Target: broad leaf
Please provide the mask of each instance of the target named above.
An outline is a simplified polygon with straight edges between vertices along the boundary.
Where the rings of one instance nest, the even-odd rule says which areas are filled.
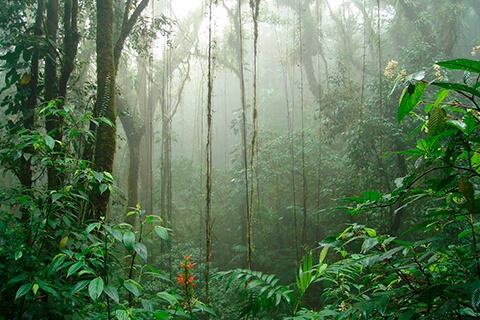
[[[433,85],[443,88],[463,92],[467,92],[472,94],[478,97],[480,97],[480,91],[466,85],[457,83],[437,82],[433,82]]]
[[[161,226],[155,226],[154,231],[155,229],[155,231],[161,239],[162,239],[168,244],[169,239],[168,230],[165,228]]]
[[[422,82],[415,84],[411,84],[405,88],[400,100],[400,105],[398,109],[397,119],[399,123],[403,120],[408,113],[413,110],[413,109],[421,100],[421,98],[426,86],[426,84]]]
[[[123,242],[127,249],[130,250],[132,249],[135,242],[135,235],[134,233],[130,231],[126,231],[123,235]]]
[[[130,280],[125,281],[123,285],[129,292],[133,293],[137,297],[142,295],[142,290],[140,285],[139,287],[139,284],[130,279]]]
[[[72,288],[70,294],[73,295],[78,292],[84,289],[90,282],[90,280],[82,280],[75,284]]]
[[[126,311],[122,309],[119,309],[115,311],[116,318],[119,320],[128,320],[131,318],[128,315],[127,311]]]
[[[119,295],[116,287],[115,287],[111,285],[106,285],[108,286],[105,286],[104,290],[107,295],[116,302],[119,303]]]
[[[141,243],[134,243],[133,246],[134,249],[138,255],[139,256],[145,261],[147,260],[148,253],[147,249],[145,245]]]
[[[442,67],[455,70],[463,70],[476,73],[480,73],[480,62],[478,61],[468,59],[460,58],[462,59],[457,59],[445,61],[435,63]]]
[[[96,301],[103,291],[104,287],[104,283],[102,278],[101,277],[97,277],[91,281],[88,287],[89,294],[91,298],[95,301]]]
[[[15,300],[23,296],[32,289],[33,284],[32,283],[28,283],[21,286],[20,287],[17,291],[16,293]]]

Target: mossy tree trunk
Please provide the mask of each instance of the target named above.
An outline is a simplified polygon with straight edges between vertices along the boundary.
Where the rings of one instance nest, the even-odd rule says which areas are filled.
[[[97,100],[94,109],[94,116],[107,118],[111,123],[103,121],[100,123],[97,131],[94,158],[94,167],[96,171],[113,173],[113,164],[116,147],[116,130],[115,126],[116,118],[115,93],[115,70],[113,44],[113,4],[112,0],[97,0],[97,31],[96,40],[97,62]],[[94,191],[93,206],[90,218],[98,220],[101,216],[106,216],[110,195],[110,190],[108,189],[103,192],[99,190]]]

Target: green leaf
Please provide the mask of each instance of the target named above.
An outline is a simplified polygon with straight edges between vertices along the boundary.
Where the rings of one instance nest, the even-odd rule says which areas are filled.
[[[449,69],[458,70],[463,70],[476,73],[480,73],[480,62],[478,61],[468,59],[460,58],[462,59],[457,59],[445,61],[437,62],[438,65]]]
[[[446,119],[447,115],[446,111],[441,107],[443,106],[437,105],[430,113],[429,118],[427,124],[428,132],[429,136],[435,136],[445,131],[446,125],[447,127]]]
[[[431,305],[436,297],[440,296],[443,292],[449,285],[447,284],[436,284],[426,288],[420,295],[418,298],[419,301],[427,303],[429,305]]]
[[[95,179],[99,182],[101,182],[102,181],[104,176],[103,173],[94,171],[92,173]]]
[[[53,150],[55,145],[55,141],[51,136],[47,135],[45,137],[45,142],[49,149]]]
[[[437,98],[434,105],[435,107],[437,106],[446,98],[450,91],[450,89],[441,89],[437,94],[436,96]]]
[[[85,232],[87,234],[89,234],[94,228],[99,226],[100,224],[99,222],[95,222],[90,224],[86,227]]]
[[[75,284],[72,288],[70,294],[73,295],[78,292],[84,289],[90,282],[90,280],[82,280]]]
[[[67,272],[67,277],[68,277],[79,270],[83,265],[83,262],[81,261],[79,261],[70,266]]]
[[[32,288],[33,295],[35,296],[38,291],[39,287],[40,286],[36,283],[35,283]]]
[[[140,285],[138,283],[131,279],[128,280],[123,283],[123,284],[125,288],[136,296],[138,297],[142,295],[142,289]]]
[[[53,262],[51,266],[51,268],[52,272],[56,272],[61,266],[65,260],[66,258],[66,256],[62,254],[59,254],[54,257]]]
[[[218,315],[212,309],[208,307],[204,304],[202,302],[198,301],[195,305],[195,307],[204,312],[208,313],[213,316],[217,318],[218,318]]]
[[[129,320],[130,318],[127,312],[128,311],[126,311],[122,309],[117,309],[115,312],[115,314],[118,320]]]
[[[106,184],[100,184],[99,188],[100,194],[102,194],[108,189],[108,185]]]
[[[54,193],[51,195],[52,201],[53,202],[55,202],[64,196],[64,194],[60,193]]]
[[[364,227],[364,229],[367,233],[369,236],[374,237],[376,236],[376,231],[373,229],[372,228]]]
[[[23,251],[19,250],[20,251],[16,251],[14,255],[14,259],[17,260],[19,260],[23,255]]]
[[[95,301],[96,301],[103,291],[104,287],[104,282],[102,278],[101,277],[97,277],[91,281],[88,287],[89,294],[91,298]]]
[[[20,286],[16,293],[15,300],[23,296],[29,291],[32,289],[33,284],[31,283],[27,283],[21,286]]]
[[[319,258],[319,264],[320,266],[323,262],[327,254],[329,247],[326,247],[322,248]]]
[[[105,286],[104,290],[107,295],[116,302],[119,303],[119,296],[117,288],[111,285],[106,285],[108,286]]]
[[[133,246],[134,249],[137,253],[142,259],[142,260],[146,261],[148,256],[148,252],[146,247],[144,244],[140,243],[134,243]]]
[[[168,245],[169,238],[168,229],[161,226],[155,226],[154,229],[155,231],[161,239],[163,239]]]
[[[39,279],[37,279],[37,283],[38,283],[40,288],[43,290],[52,294],[55,296],[58,296],[58,293],[47,283]]]
[[[160,311],[162,312],[156,312],[152,314],[154,315],[156,319],[163,320],[167,318],[170,318],[171,316],[171,314],[165,311]]]
[[[364,191],[362,195],[368,201],[375,201],[379,199],[380,195],[377,191],[373,190],[366,190],[368,191]]]
[[[422,82],[415,84],[409,84],[409,86],[405,88],[401,97],[397,117],[399,124],[403,120],[408,113],[413,110],[413,109],[421,100],[421,98],[426,86],[426,84]]]
[[[362,252],[365,253],[367,252],[378,244],[379,242],[377,238],[368,238],[366,239],[365,239],[362,245]]]
[[[177,298],[170,294],[166,292],[159,292],[158,294],[157,292],[157,297],[158,297],[163,300],[167,302],[172,306],[179,304],[179,302]]]
[[[448,89],[450,89],[461,92],[467,92],[472,94],[478,97],[480,97],[480,91],[466,85],[457,83],[437,82],[433,82],[433,85],[443,88]]]
[[[135,235],[134,233],[130,231],[126,231],[123,235],[123,242],[127,249],[130,250],[132,249],[135,242]]]

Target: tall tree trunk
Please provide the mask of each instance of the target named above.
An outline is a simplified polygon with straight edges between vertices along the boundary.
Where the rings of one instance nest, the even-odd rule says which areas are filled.
[[[116,145],[116,130],[115,126],[116,120],[115,91],[115,70],[113,48],[113,4],[112,0],[97,0],[97,34],[96,38],[97,54],[97,99],[94,111],[94,116],[107,118],[111,123],[101,122],[96,135],[96,143],[94,157],[95,170],[102,172],[113,173],[113,164]],[[97,220],[106,215],[110,196],[110,190],[108,189],[103,192],[96,190],[94,196],[93,210],[91,218]]]
[[[119,116],[127,138],[129,158],[129,162],[127,184],[127,212],[131,211],[139,203],[138,194],[138,190],[140,159],[140,143],[145,131],[145,127],[143,121],[139,123],[130,111],[125,100],[117,96],[116,101],[118,113],[122,115]],[[130,215],[125,221],[135,227],[136,220],[135,222],[136,215]]]
[[[31,62],[31,76],[29,84],[30,92],[25,106],[22,111],[23,123],[24,129],[29,130],[33,130],[35,121],[35,110],[37,106],[39,75],[39,71],[40,49],[39,45],[42,32],[42,25],[44,13],[44,0],[38,0],[38,3],[34,30],[35,40],[35,45]],[[23,156],[20,160],[19,168],[17,174],[21,184],[28,190],[32,188],[32,171],[30,158]],[[28,146],[23,149],[23,153],[32,155],[34,152],[33,146]],[[22,211],[22,221],[28,221],[28,211]]]
[[[59,16],[59,5],[58,0],[49,0],[47,7],[46,34],[48,41],[48,53],[45,59],[45,100],[47,101],[56,100],[58,92],[57,85],[57,52],[55,44],[57,43],[58,24]],[[53,139],[58,140],[60,129],[57,124],[58,115],[54,112],[53,112],[46,116],[46,129]],[[47,171],[47,185],[49,190],[56,189],[59,185],[59,181],[54,164],[48,166]],[[55,159],[55,154],[53,159]]]
[[[248,245],[249,240],[248,237],[248,229],[249,227],[248,222],[250,217],[249,184],[248,169],[247,140],[246,117],[247,109],[244,70],[243,53],[243,38],[242,15],[241,0],[238,0],[238,9],[237,16],[238,22],[237,26],[238,30],[238,42],[239,46],[238,55],[238,59],[241,96],[242,114],[242,126],[241,130],[242,134],[242,153],[245,188],[245,201],[244,205],[245,210],[242,214],[241,223],[242,238],[242,242]],[[251,259],[247,252],[246,261],[247,268],[251,268]]]

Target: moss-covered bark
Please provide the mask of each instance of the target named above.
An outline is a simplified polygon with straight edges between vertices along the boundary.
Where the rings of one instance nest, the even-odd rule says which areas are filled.
[[[94,156],[94,167],[96,171],[113,173],[113,164],[116,147],[116,131],[115,124],[116,120],[115,97],[115,70],[113,50],[113,4],[112,0],[97,0],[97,34],[96,38],[97,54],[97,99],[94,111],[95,117],[103,117],[109,120],[111,123],[101,122],[98,128],[96,138],[96,144]],[[90,218],[99,219],[107,214],[108,204],[111,192],[107,189],[104,193],[98,192],[94,195],[93,202],[93,208]]]

